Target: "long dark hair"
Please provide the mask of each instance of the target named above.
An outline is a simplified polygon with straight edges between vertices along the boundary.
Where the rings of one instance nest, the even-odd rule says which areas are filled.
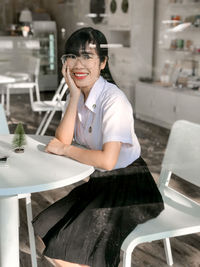
[[[73,33],[72,34],[68,39],[65,44],[65,53],[68,54],[74,54],[79,56],[80,50],[84,51],[86,49],[86,45],[89,44],[94,44],[96,52],[100,59],[100,62],[104,62],[104,61],[107,57],[107,62],[105,67],[102,71],[101,69],[101,74],[106,80],[115,84],[115,83],[110,72],[108,61],[108,45],[107,40],[103,33],[91,27],[86,27],[79,29]]]

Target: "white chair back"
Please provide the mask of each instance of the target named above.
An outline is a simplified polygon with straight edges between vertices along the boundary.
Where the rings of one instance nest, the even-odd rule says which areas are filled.
[[[167,263],[169,266],[173,265],[173,261],[170,243],[170,238],[180,236],[197,233],[200,233],[200,205],[197,199],[176,190],[177,186],[170,187],[169,181],[172,173],[189,182],[197,186],[200,186],[200,125],[187,121],[181,120],[175,122],[172,127],[168,141],[167,146],[163,160],[161,173],[159,181],[161,194],[162,194],[165,208],[158,216],[144,223],[137,226],[125,239],[121,247],[124,252],[123,259],[123,267],[131,267],[131,256],[135,247],[139,244],[163,239]],[[198,192],[199,188],[198,189],[194,192]]]
[[[58,87],[51,101],[34,101],[32,107],[33,111],[46,111],[46,112],[36,132],[36,134],[44,135],[56,111],[62,111],[62,117],[69,101],[69,90],[64,78],[62,78]],[[62,100],[65,96],[66,94],[66,100]]]
[[[58,99],[62,99],[68,87],[65,82],[65,80],[66,79],[62,78],[58,87],[52,99],[52,101],[57,101]]]
[[[200,125],[190,122],[182,120],[178,120],[180,121],[175,122],[172,128],[165,153],[162,164],[162,169],[159,183],[161,190],[163,186],[168,184],[171,174],[172,173],[185,180],[198,186],[200,186]],[[168,175],[165,175],[167,171]]]
[[[12,59],[10,63],[10,67],[8,72],[5,74],[15,77],[16,81],[14,83],[10,83],[6,85],[6,114],[10,116],[10,95],[13,89],[14,90],[22,88],[20,89],[25,89],[29,90],[30,99],[31,105],[32,107],[33,97],[33,89],[35,89],[36,97],[38,102],[40,99],[40,95],[38,79],[39,74],[40,70],[40,58],[34,57],[30,55],[20,56],[22,55],[15,55]]]
[[[9,134],[9,130],[6,117],[5,114],[5,112],[3,107],[0,103],[0,134]]]

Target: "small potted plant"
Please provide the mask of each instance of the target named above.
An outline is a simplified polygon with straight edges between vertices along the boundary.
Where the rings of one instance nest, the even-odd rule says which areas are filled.
[[[13,142],[12,142],[14,150],[17,153],[23,153],[24,151],[24,145],[26,144],[26,140],[25,133],[22,123],[19,123],[16,128],[14,134]]]

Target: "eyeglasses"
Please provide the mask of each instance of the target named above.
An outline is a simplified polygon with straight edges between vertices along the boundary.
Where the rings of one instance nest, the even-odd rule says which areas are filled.
[[[84,53],[79,56],[74,55],[76,54],[66,54],[61,57],[62,64],[65,64],[67,61],[67,63],[69,67],[74,66],[74,65],[76,62],[78,58],[81,63],[81,64],[85,65],[89,65],[89,64],[93,63],[94,60],[98,58],[98,56],[93,54]]]

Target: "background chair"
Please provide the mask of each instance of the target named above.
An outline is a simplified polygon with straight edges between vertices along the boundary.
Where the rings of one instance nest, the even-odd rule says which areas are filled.
[[[5,84],[15,82],[15,78],[8,76],[4,75],[0,75],[0,91],[1,99],[1,103],[4,107],[5,101]],[[4,70],[1,69],[1,72],[4,73]]]
[[[172,188],[169,185],[171,175],[174,174],[183,179],[199,187],[200,185],[200,125],[186,121],[180,121],[174,122],[169,138],[165,154],[163,159],[159,182],[159,188],[164,200],[165,208],[158,217],[155,218],[137,226],[127,237],[124,241],[121,248],[124,252],[123,261],[123,267],[131,267],[131,256],[132,252],[137,245],[146,242],[163,239],[166,257],[168,265],[172,265],[173,263],[169,238],[179,236],[200,232],[200,205],[188,197]]]
[[[69,92],[67,84],[66,85],[65,80],[63,77],[62,79],[52,99],[53,100],[45,101],[34,101],[33,99],[33,95],[32,88],[30,88],[31,104],[32,110],[35,112],[45,112],[45,114],[36,132],[36,134],[44,135],[56,111],[61,111],[63,115],[63,113],[67,104],[66,100],[62,100],[65,95],[68,95]]]
[[[12,66],[9,72],[5,73],[8,75],[15,78],[17,82],[9,83],[6,86],[6,115],[10,116],[10,96],[11,90],[20,89],[35,89],[36,97],[37,101],[40,101],[40,95],[38,79],[39,74],[40,70],[40,58],[38,58],[31,56],[23,56],[19,57],[15,57],[12,59],[11,66]],[[30,101],[32,100],[30,95]]]
[[[9,130],[5,114],[4,109],[1,103],[0,105],[0,134],[9,134]]]
[[[24,198],[26,199],[26,204],[27,220],[29,236],[30,249],[31,253],[31,257],[32,267],[37,267],[36,249],[35,242],[34,229],[33,231],[32,221],[33,217],[32,216],[31,195],[32,194],[21,194],[17,196],[19,199]],[[0,105],[0,134],[9,134],[9,130],[5,114],[4,110],[1,104]]]

